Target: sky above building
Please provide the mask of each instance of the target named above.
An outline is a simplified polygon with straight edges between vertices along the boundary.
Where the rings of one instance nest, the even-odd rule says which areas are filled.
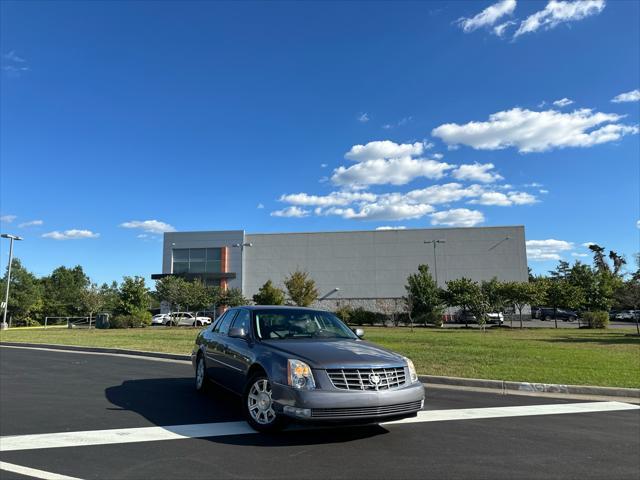
[[[148,275],[160,271],[162,232],[169,231],[244,229],[252,233],[425,227],[525,225],[529,265],[538,273],[553,268],[558,259],[590,261],[587,246],[591,241],[625,254],[630,262],[640,247],[640,3],[635,1],[504,1],[436,2],[1,2],[0,7],[0,211],[2,231],[24,236],[15,253],[31,271],[43,276],[59,265],[83,265],[95,282],[118,280],[124,275]],[[2,257],[6,262],[7,243],[2,241]]]

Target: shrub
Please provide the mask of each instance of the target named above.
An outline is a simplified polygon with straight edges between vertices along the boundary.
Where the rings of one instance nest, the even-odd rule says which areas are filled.
[[[335,311],[336,316],[338,317],[344,322],[348,324],[351,320],[352,313],[352,309],[349,305],[345,305],[340,307]]]
[[[594,311],[592,312],[585,312],[583,315],[584,320],[587,322],[589,328],[599,329],[603,329],[608,328],[609,322],[609,317],[608,312],[604,311]]]
[[[352,310],[351,310],[349,319],[350,323],[359,326],[366,325],[364,324],[373,326],[374,324],[379,323],[384,324],[387,317],[383,314],[367,310],[361,307],[358,307]]]
[[[15,319],[12,320],[12,326],[19,326],[30,327],[41,326],[40,322],[34,319],[28,317],[17,320]]]
[[[139,311],[129,315],[117,315],[110,320],[110,328],[133,328],[146,327],[151,325],[151,321],[152,315],[147,311]]]

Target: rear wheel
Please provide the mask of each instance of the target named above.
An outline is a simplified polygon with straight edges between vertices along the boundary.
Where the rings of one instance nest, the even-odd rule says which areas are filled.
[[[544,320],[547,321],[551,321],[552,319],[553,318],[549,315],[545,315]]]
[[[206,367],[204,357],[202,354],[199,354],[197,358],[196,364],[195,377],[195,387],[197,392],[204,392],[206,388],[207,383],[206,378]]]
[[[261,373],[252,377],[247,384],[243,398],[243,407],[247,421],[252,428],[260,432],[274,432],[283,428],[284,424],[284,420],[282,416],[277,414],[274,408],[272,397],[272,390],[270,382],[265,374]]]

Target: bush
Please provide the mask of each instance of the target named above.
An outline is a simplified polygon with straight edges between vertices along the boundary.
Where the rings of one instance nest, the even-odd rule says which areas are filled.
[[[608,328],[609,322],[609,316],[608,312],[604,311],[595,311],[593,312],[585,312],[583,315],[584,320],[588,323],[588,328],[603,329]]]
[[[340,307],[335,311],[336,316],[340,318],[341,320],[347,324],[351,321],[352,311],[352,309],[349,305],[345,305]]]
[[[27,317],[28,318],[23,318],[19,320],[13,319],[12,320],[12,326],[17,326],[30,327],[41,326],[40,322],[34,319]]]
[[[352,310],[351,310],[349,319],[350,323],[357,326],[368,325],[372,326],[377,323],[385,324],[387,317],[383,314],[367,310],[361,307],[358,307]]]
[[[140,311],[130,315],[117,315],[111,319],[109,323],[111,328],[135,328],[146,327],[151,325],[151,321],[152,315],[147,311]]]

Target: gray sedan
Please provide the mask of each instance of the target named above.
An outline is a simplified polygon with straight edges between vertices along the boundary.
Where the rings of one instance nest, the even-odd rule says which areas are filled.
[[[196,373],[195,386],[198,391],[203,391],[209,380],[241,396],[244,413],[249,424],[258,431],[272,431],[282,428],[287,421],[369,423],[414,416],[423,407],[424,389],[418,378],[413,363],[407,358],[361,339],[363,332],[359,328],[354,332],[332,313],[318,310],[294,307],[247,306],[230,309],[212,325],[201,331],[197,338],[192,354],[192,360]]]

